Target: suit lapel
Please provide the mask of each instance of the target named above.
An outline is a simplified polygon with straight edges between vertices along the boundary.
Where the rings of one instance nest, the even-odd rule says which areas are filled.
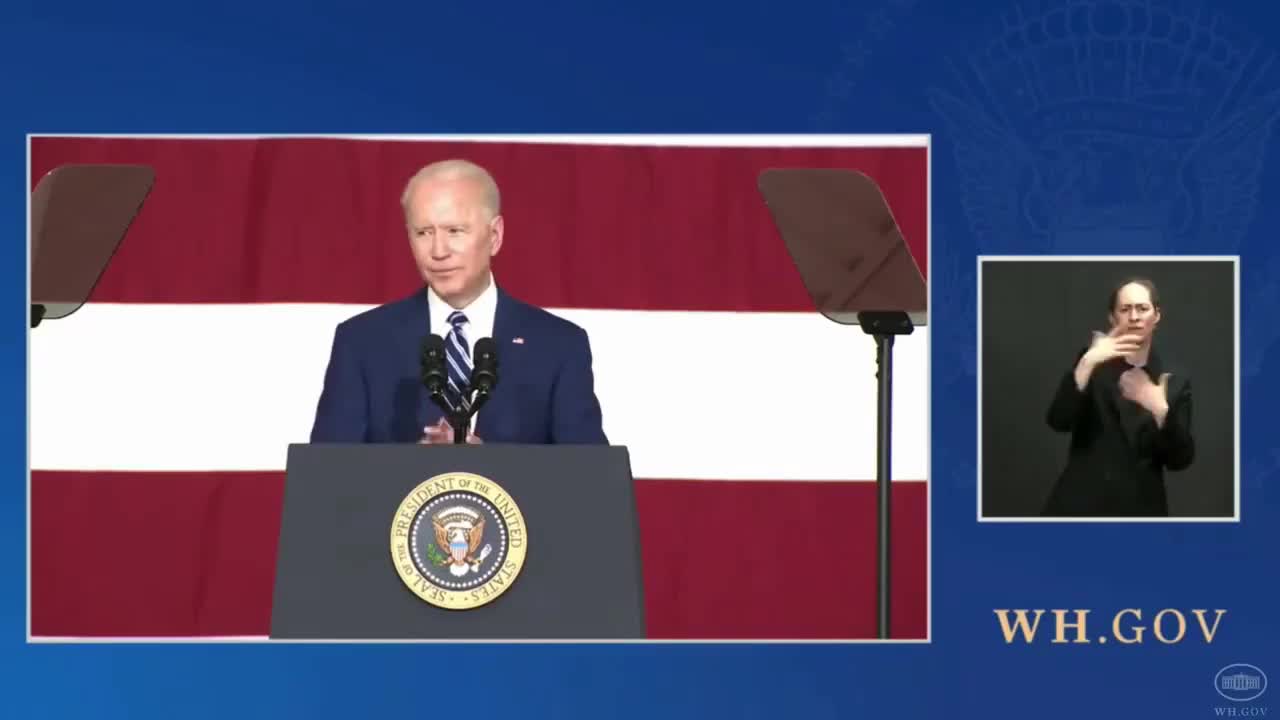
[[[1133,367],[1122,361],[1114,380],[1114,391],[1108,394],[1112,399],[1112,405],[1118,419],[1124,435],[1131,449],[1137,450],[1139,446],[1138,440],[1144,426],[1155,421],[1153,416],[1142,406],[1124,397],[1119,388],[1119,374]],[[1147,363],[1144,368],[1136,368],[1140,371],[1146,372],[1153,383],[1158,381],[1161,370],[1160,360],[1153,347],[1149,355]]]
[[[503,417],[509,412],[511,391],[504,392],[504,386],[510,383],[509,377],[514,364],[511,351],[515,334],[517,308],[510,297],[498,286],[492,338],[497,349],[498,365],[498,384],[487,402],[479,411],[479,421],[474,430],[482,438],[493,437]]]
[[[1126,413],[1123,404],[1127,402],[1121,393],[1119,386],[1119,378],[1123,371],[1123,363],[1113,361],[1107,363],[1096,371],[1097,377],[1101,384],[1100,390],[1104,407],[1112,419],[1119,428],[1127,443],[1132,445],[1132,439],[1126,423]]]
[[[1149,416],[1145,410],[1140,406],[1124,397],[1117,388],[1113,395],[1117,413],[1124,436],[1130,448],[1136,450],[1138,446],[1138,438],[1142,426]]]
[[[416,400],[413,404],[414,430],[420,437],[423,428],[436,422],[444,415],[431,398],[422,381],[422,354],[424,343],[431,330],[430,310],[425,287],[412,297],[412,309],[405,317],[406,324],[402,336],[409,340],[411,346],[404,349],[402,354],[406,359],[407,365],[404,370],[404,376],[410,378],[414,386],[413,396]]]

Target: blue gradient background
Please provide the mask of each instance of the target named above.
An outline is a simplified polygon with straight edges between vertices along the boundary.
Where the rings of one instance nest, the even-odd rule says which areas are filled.
[[[988,54],[1007,23],[1062,7],[1082,8],[1099,22],[1067,23],[1061,33],[1079,50],[1134,36],[1155,57],[1167,43],[1115,23],[1109,3],[918,0],[650,3],[614,7],[578,0],[527,3],[419,3],[359,9],[354,3],[232,3],[196,9],[181,3],[8,3],[0,23],[5,235],[1,267],[3,431],[0,435],[3,571],[0,717],[202,717],[424,715],[447,695],[458,703],[443,711],[527,717],[1205,717],[1226,703],[1212,689],[1214,673],[1229,662],[1252,662],[1280,681],[1275,589],[1280,456],[1270,423],[1280,364],[1274,308],[1280,305],[1280,254],[1274,248],[1280,193],[1273,124],[1278,114],[1280,7],[1273,3],[1157,2],[1213,36],[1183,59],[1189,64],[1220,51],[1239,53],[1240,67],[1156,98],[1128,98],[1106,114],[1068,117],[1083,145],[1039,154],[1022,152],[1052,119],[1009,110],[1076,71],[1072,54],[1020,66]],[[26,132],[381,132],[933,132],[933,644],[909,646],[181,646],[30,646],[25,643],[25,204],[29,187],[23,164]],[[976,253],[1201,253],[1242,255],[1242,523],[1098,526],[975,523],[975,258]],[[1099,646],[1005,645],[991,610],[996,607],[1092,607],[1096,623],[1122,608],[1201,608],[1228,608],[1215,643],[1205,646],[1192,625],[1181,645]],[[1180,145],[1155,143],[1174,118],[1192,122]],[[1130,131],[1120,147],[1108,144],[1116,122]],[[1088,107],[1104,93],[1096,87],[1074,99]],[[1033,39],[997,47],[1023,52]],[[1279,697],[1274,688],[1253,705]]]

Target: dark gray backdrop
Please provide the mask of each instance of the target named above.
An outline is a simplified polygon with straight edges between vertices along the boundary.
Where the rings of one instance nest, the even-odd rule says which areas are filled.
[[[1159,290],[1163,316],[1155,337],[1155,348],[1167,362],[1183,368],[1191,377],[1193,397],[1192,429],[1197,448],[1194,464],[1183,472],[1165,472],[1171,516],[1232,516],[1234,507],[1234,383],[1236,368],[1234,341],[1234,267],[1230,261],[985,261],[981,268],[982,414],[981,418],[983,516],[1038,516],[1065,463],[1069,435],[1052,432],[1045,422],[1048,405],[1063,374],[1072,367],[1074,355],[1089,343],[1091,330],[1107,330],[1106,305],[1112,287],[1129,276],[1148,276]]]

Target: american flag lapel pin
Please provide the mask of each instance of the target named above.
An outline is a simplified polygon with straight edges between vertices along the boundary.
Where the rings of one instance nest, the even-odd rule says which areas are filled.
[[[513,338],[513,344],[524,344],[525,342],[524,338],[518,336]]]

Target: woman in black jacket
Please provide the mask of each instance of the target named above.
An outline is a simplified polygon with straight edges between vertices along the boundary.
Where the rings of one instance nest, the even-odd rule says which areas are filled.
[[[1110,332],[1094,334],[1092,343],[1078,354],[1074,366],[1064,374],[1046,416],[1052,429],[1072,435],[1067,463],[1042,512],[1045,516],[1112,516],[1123,517],[1168,516],[1163,470],[1184,470],[1194,460],[1194,442],[1191,431],[1191,382],[1185,372],[1174,370],[1153,348],[1153,336],[1162,315],[1157,291],[1153,282],[1140,278],[1123,283],[1112,292],[1109,305]]]

